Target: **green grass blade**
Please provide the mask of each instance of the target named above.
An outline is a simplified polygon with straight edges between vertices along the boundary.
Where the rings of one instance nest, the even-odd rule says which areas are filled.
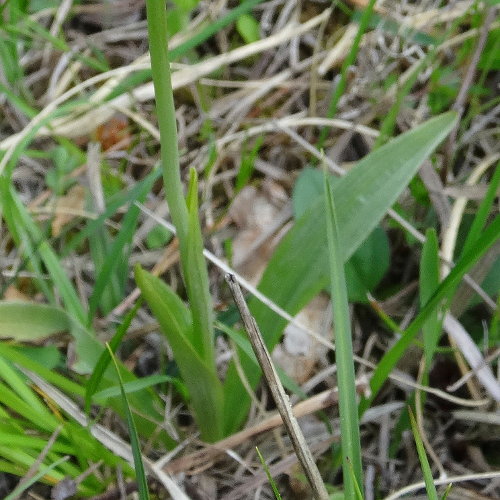
[[[2,177],[0,180],[4,197],[2,203],[4,207],[8,204],[11,211],[12,217],[10,221],[9,228],[13,228],[17,225],[21,231],[25,231],[31,241],[40,242],[37,249],[40,256],[61,296],[67,310],[77,321],[84,323],[86,314],[76,291],[61,264],[57,256],[42,233],[33,221],[28,212],[20,200],[17,194],[12,187],[7,187],[8,180]]]
[[[19,496],[31,486],[57,467],[68,460],[70,456],[65,456],[54,462],[48,466],[41,466],[39,471],[28,481],[15,488],[11,493],[4,498],[4,500],[13,500],[19,498]]]
[[[92,397],[97,390],[100,384],[108,366],[111,360],[110,352],[115,353],[124,336],[128,330],[133,319],[136,315],[138,310],[142,304],[142,301],[138,301],[132,309],[128,312],[123,321],[118,327],[113,337],[108,345],[110,349],[104,349],[101,354],[86,385],[85,394],[85,411],[88,417],[90,411]]]
[[[397,342],[380,360],[370,382],[371,394],[369,398],[363,400],[360,405],[360,416],[368,408],[378,393],[390,373],[425,323],[429,316],[458,284],[465,274],[500,237],[500,216],[497,216],[471,247],[468,253],[461,257],[449,274],[441,284]]]
[[[119,267],[119,264],[123,262],[127,263],[128,255],[140,213],[140,209],[133,203],[129,208],[123,220],[120,230],[111,245],[97,277],[92,294],[89,300],[88,324],[91,324],[99,306],[102,297],[110,281],[116,275],[116,271],[120,271],[122,275],[127,276]],[[152,177],[149,177],[148,182],[143,183],[142,188],[137,197],[142,202],[152,187]],[[122,299],[123,289],[122,294],[114,298],[118,302]],[[117,305],[113,303],[112,307]]]
[[[236,7],[227,11],[225,15],[219,19],[209,24],[198,33],[168,52],[171,61],[175,61],[184,56],[191,50],[195,48],[219,32],[224,28],[236,20],[240,16],[250,11],[256,5],[264,0],[246,0]],[[110,100],[124,93],[129,91],[136,86],[150,79],[151,74],[151,70],[142,70],[132,74],[117,85],[105,99]]]
[[[354,498],[357,500],[364,500],[362,491],[360,486],[355,476],[353,467],[349,460],[348,459],[349,472],[349,476],[350,476],[354,486]],[[344,499],[345,497],[345,490],[344,492]]]
[[[80,397],[84,395],[84,388],[78,384],[52,370],[47,369],[46,367],[30,358],[22,353],[21,348],[17,348],[8,345],[4,342],[0,342],[0,355],[19,365],[36,373],[49,382],[67,393],[76,395]]]
[[[438,500],[438,495],[433,480],[432,473],[423,442],[420,436],[417,424],[411,408],[408,407],[412,430],[417,448],[417,450],[426,487],[428,500]]]
[[[17,95],[9,88],[0,82],[0,92],[2,92],[11,103],[15,107],[28,118],[31,119],[37,114],[37,110],[32,107]]]
[[[258,455],[260,461],[263,467],[274,494],[276,500],[281,500],[282,498],[277,488],[277,486],[274,480],[271,475],[269,468],[267,464],[258,447],[255,447],[256,451]]]
[[[461,23],[465,16],[469,15],[469,9],[466,9],[465,13],[453,20],[450,26],[439,40],[426,54],[417,65],[407,79],[403,83],[397,91],[394,103],[386,114],[384,119],[380,127],[380,133],[375,143],[375,149],[383,144],[393,135],[394,129],[399,112],[404,100],[411,90],[416,82],[423,69],[431,64],[439,52],[438,49],[441,44],[450,37]]]
[[[132,203],[138,199],[146,184],[150,183],[153,184],[161,175],[161,169],[155,168],[152,172],[128,191],[121,192],[113,196],[107,201],[106,210],[95,219],[88,222],[86,226],[65,245],[62,254],[63,257],[68,255],[75,250],[81,245],[92,235],[99,231],[107,219],[115,215],[120,208],[128,203]]]
[[[16,205],[11,195],[11,191],[8,180],[0,176],[0,192],[1,194],[0,201],[3,217],[10,234],[17,247],[22,249],[25,257],[23,264],[33,270],[35,275],[34,282],[49,302],[55,303],[55,297],[52,289],[43,277],[43,267],[37,246],[40,242],[33,242],[26,228],[23,224],[19,224],[19,216]],[[2,289],[3,293],[7,287],[7,284]]]
[[[118,364],[109,345],[107,345],[107,349],[114,364],[120,388],[123,405],[129,431],[129,437],[133,455],[136,478],[138,485],[138,491],[140,500],[150,500],[149,491],[140,447],[140,443],[135,422],[133,418],[125,391],[123,387],[123,382]]]
[[[264,0],[245,0],[236,7],[228,11],[223,17],[208,25],[201,31],[185,42],[170,51],[170,57],[172,61],[184,55],[190,50],[196,47],[208,39],[239,18],[243,14],[247,13],[255,6],[262,2]]]
[[[124,383],[123,388],[126,394],[129,394],[140,391],[158,384],[172,381],[172,377],[165,375],[150,375],[152,376],[143,377],[133,381]],[[103,402],[108,398],[117,396],[121,394],[121,387],[110,387],[94,394],[94,400]]]
[[[21,377],[19,374],[6,359],[0,357],[0,370],[1,378],[16,392],[19,397],[27,403],[37,412],[41,414],[45,412],[46,408],[32,390],[27,386],[25,377]]]
[[[35,409],[4,384],[0,382],[0,402],[12,411],[17,413],[24,419],[32,424],[37,428],[48,432],[52,432],[58,427],[59,423],[55,416],[45,407]]]
[[[111,265],[108,264],[108,269],[104,271],[105,262],[108,261],[111,254],[112,238],[110,232],[106,226],[102,226],[96,233],[89,237],[89,248],[92,261],[97,279],[94,283],[94,287],[90,299],[94,297],[91,311],[89,306],[88,323],[90,326],[98,308],[102,315],[107,315],[120,302],[120,298],[123,294],[121,282],[118,278],[119,271],[122,266],[123,255],[118,254]],[[96,283],[103,274],[109,275],[109,279],[105,282],[101,277],[101,283]]]
[[[354,498],[356,489],[355,484],[363,485],[358,413],[356,398],[356,390],[351,330],[344,265],[344,260],[341,248],[341,238],[338,228],[334,198],[330,183],[325,173],[325,186],[326,220],[329,256],[330,278],[335,337],[337,374],[339,393],[339,408],[343,466],[344,488],[347,498]],[[351,466],[354,477],[351,477]]]
[[[367,28],[373,12],[373,8],[376,0],[370,0],[363,12],[356,35],[353,41],[350,49],[342,64],[340,81],[338,83],[332,96],[327,112],[326,117],[331,119],[336,113],[338,104],[346,88],[348,73],[349,68],[353,65],[357,56],[361,39]],[[319,150],[323,149],[324,142],[330,130],[324,126],[320,133],[317,146]]]
[[[494,172],[489,184],[486,194],[480,204],[466,238],[462,252],[462,254],[466,253],[479,236],[483,228],[487,221],[488,216],[492,208],[500,186],[500,161],[494,170]]]
[[[451,482],[447,487],[441,498],[441,500],[447,500],[448,497],[452,489],[453,485]]]
[[[456,113],[447,113],[430,120],[386,144],[363,159],[345,176],[332,186],[337,208],[338,231],[342,236],[343,259],[347,260],[374,228],[410,181],[422,163],[453,128],[457,118]],[[324,200],[320,199],[299,219],[277,247],[266,269],[258,289],[293,316],[328,284],[328,259]],[[229,399],[227,405],[239,413],[228,424],[226,432],[230,433],[238,429],[245,418],[250,404],[246,397],[234,365],[230,365],[225,384],[225,393]],[[251,299],[249,306],[264,335],[267,345],[271,350],[276,345],[287,322],[256,299]],[[242,366],[251,384],[255,386],[261,374],[253,365],[243,359]]]
[[[423,247],[420,265],[420,306],[423,307],[435,292],[439,285],[439,267],[440,263],[439,256],[439,245],[436,231],[430,228],[426,233],[426,240]],[[441,323],[439,310],[437,309],[430,313],[428,318],[422,327],[424,347],[424,351],[426,366],[426,370],[430,369],[431,362],[438,343],[441,332]]]

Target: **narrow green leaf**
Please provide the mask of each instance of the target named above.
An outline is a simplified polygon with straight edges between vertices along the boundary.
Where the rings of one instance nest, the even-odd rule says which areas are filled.
[[[441,302],[457,285],[465,274],[500,237],[500,216],[497,216],[490,225],[486,228],[467,253],[461,257],[449,274],[441,284],[400,338],[379,362],[370,382],[371,396],[361,401],[360,406],[360,416],[368,408],[378,393],[390,373],[425,323],[429,316]]]
[[[131,382],[123,383],[123,390],[127,394],[140,391],[158,384],[171,381],[172,377],[165,375],[152,375],[150,376],[144,377]],[[94,399],[99,402],[102,402],[111,397],[117,396],[121,394],[121,387],[110,387],[94,394]]]
[[[263,467],[274,494],[276,500],[281,500],[282,498],[277,488],[277,487],[276,483],[271,475],[269,468],[267,464],[258,447],[255,447],[256,451],[260,461]]]
[[[131,204],[137,201],[146,184],[153,183],[160,177],[162,172],[160,168],[155,168],[150,174],[127,191],[121,192],[113,196],[107,201],[107,205],[105,211],[97,218],[87,223],[85,227],[66,244],[62,254],[63,257],[68,255],[75,250],[88,238],[100,229],[108,218],[112,217],[121,207],[127,204]]]
[[[45,236],[36,225],[21,201],[18,195],[5,177],[0,177],[0,183],[2,190],[3,198],[2,203],[3,207],[9,206],[9,211],[11,215],[8,220],[9,228],[14,230],[13,234],[24,234],[23,241],[29,240],[37,243],[36,253],[31,243],[30,256],[38,253],[46,267],[51,277],[61,296],[67,310],[75,319],[83,324],[85,316],[85,312],[77,293],[61,264],[57,256],[50,245]],[[39,261],[36,256],[34,262]],[[17,231],[14,226],[18,226]]]
[[[358,53],[361,40],[369,24],[373,11],[376,0],[369,0],[360,20],[358,30],[351,45],[350,49],[342,64],[340,80],[336,86],[331,98],[327,112],[326,117],[330,118],[334,117],[337,111],[338,104],[345,90],[347,84],[349,67],[350,69],[355,61]],[[323,149],[323,145],[325,140],[328,135],[328,130],[325,126],[321,131],[317,146],[320,151]]]
[[[466,253],[475,240],[478,238],[483,228],[487,221],[488,216],[491,210],[499,189],[500,183],[500,161],[494,170],[493,175],[488,186],[486,194],[481,202],[479,207],[475,215],[472,225],[467,234],[462,253]]]
[[[259,365],[251,345],[246,334],[242,332],[235,330],[220,322],[215,322],[216,327],[226,334],[254,364],[257,369]],[[277,364],[275,367],[281,382],[283,385],[289,392],[301,397],[302,399],[306,399],[307,395],[295,381]],[[231,414],[231,408],[226,408],[225,412]]]
[[[189,217],[188,221],[187,248],[186,262],[183,267],[188,290],[188,295],[193,323],[193,347],[208,366],[212,366],[215,373],[215,360],[213,328],[213,310],[205,258],[203,254],[203,245],[198,215],[198,193],[196,169],[190,168],[190,180],[187,201],[187,205]]]
[[[135,268],[136,282],[167,338],[184,381],[189,391],[196,421],[200,429],[202,439],[212,442],[222,437],[223,412],[223,401],[222,386],[212,366],[208,366],[193,346],[192,318],[188,309],[181,300],[163,281],[138,267]]]
[[[118,364],[109,345],[106,345],[114,365],[118,379],[119,385],[121,390],[121,394],[129,432],[129,437],[133,455],[136,478],[138,485],[138,491],[140,500],[149,500],[149,492],[148,485],[141,454],[140,443],[135,422],[131,413],[126,393],[123,386],[123,382]]]
[[[142,304],[142,301],[138,301],[132,309],[128,312],[123,321],[118,327],[113,337],[109,343],[109,349],[104,349],[103,350],[98,360],[86,385],[85,396],[85,411],[88,417],[90,411],[92,397],[95,393],[101,382],[105,372],[111,360],[109,350],[113,353],[115,353],[128,329],[138,310]]]
[[[423,247],[420,265],[420,306],[423,307],[435,292],[439,285],[439,267],[440,263],[439,256],[439,245],[437,235],[435,229],[429,229],[426,233],[426,240]],[[426,366],[426,370],[428,371],[441,334],[441,326],[440,311],[437,309],[430,313],[422,328],[423,334],[424,350]]]
[[[451,482],[447,487],[444,493],[441,498],[441,500],[447,500],[448,497],[451,490],[453,486],[453,485]]]
[[[41,479],[50,472],[57,468],[58,466],[67,461],[70,457],[66,456],[62,457],[48,466],[42,465],[39,470],[30,480],[25,483],[23,483],[17,487],[8,495],[3,500],[13,500],[19,498],[19,496],[31,486]]]
[[[347,498],[353,498],[356,494],[356,484],[363,485],[358,413],[356,398],[356,389],[350,319],[344,268],[344,260],[341,248],[341,239],[338,229],[336,206],[331,186],[325,173],[325,184],[326,220],[329,256],[330,279],[334,325],[336,352],[337,373],[339,393],[339,406],[343,467],[344,487]],[[351,477],[351,466],[354,477]]]
[[[88,324],[91,324],[100,302],[102,296],[113,277],[118,277],[117,271],[124,277],[127,275],[118,267],[121,262],[127,264],[128,256],[140,213],[140,209],[133,203],[129,208],[123,220],[121,228],[111,245],[97,277],[92,294],[89,300]],[[143,183],[141,191],[138,194],[137,199],[143,201],[147,194],[151,189],[153,184],[151,176],[148,182]],[[119,295],[115,297],[111,306],[112,308],[122,299],[124,284],[123,278]],[[104,311],[105,314],[110,311]]]
[[[26,420],[32,423],[37,428],[48,432],[52,432],[58,427],[59,423],[55,416],[44,406],[33,408],[30,404],[26,402],[13,391],[4,384],[0,382],[0,402],[12,411],[16,413]]]
[[[422,441],[416,421],[410,406],[408,408],[412,430],[417,448],[417,450],[426,487],[427,495],[428,499],[433,500],[438,500],[438,495],[433,481],[432,472],[429,464],[424,445]]]
[[[8,361],[2,357],[0,357],[0,371],[1,377],[17,394],[17,395],[33,408],[33,410],[41,414],[47,411],[46,406],[42,404],[40,400],[26,383],[26,378],[20,375],[18,371],[14,369]]]

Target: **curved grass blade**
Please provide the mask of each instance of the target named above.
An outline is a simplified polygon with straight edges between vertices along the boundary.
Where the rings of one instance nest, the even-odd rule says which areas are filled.
[[[103,295],[113,275],[119,265],[123,263],[127,264],[129,251],[133,240],[134,233],[140,213],[140,209],[133,203],[129,208],[123,220],[120,230],[111,245],[97,277],[92,294],[89,300],[88,325],[90,325],[96,313]],[[151,189],[153,184],[153,178],[149,177],[147,182],[142,185],[137,197],[142,202]]]
[[[436,488],[433,481],[432,473],[423,442],[420,436],[417,424],[411,408],[409,406],[408,408],[411,426],[415,441],[422,471],[426,487],[427,497],[430,500],[438,500],[438,496]]]
[[[140,448],[140,444],[136,426],[129,405],[126,393],[123,386],[123,382],[118,364],[110,347],[109,344],[106,344],[107,349],[115,367],[121,392],[122,401],[129,431],[129,435],[133,456],[139,495],[140,500],[150,500],[149,491]]]
[[[255,447],[257,454],[266,474],[267,477],[272,489],[276,500],[282,500],[282,498],[277,488],[277,487],[276,483],[272,477],[268,466],[258,447]]]
[[[358,415],[356,397],[356,387],[353,358],[352,339],[343,256],[341,248],[341,238],[339,233],[334,198],[330,183],[325,172],[324,184],[325,184],[326,219],[328,243],[331,291],[335,336],[337,373],[339,393],[339,404],[341,439],[343,463],[344,490],[347,498],[354,498],[356,494],[356,485],[363,485],[363,480]]]
[[[429,316],[441,302],[458,284],[465,274],[478,260],[500,237],[500,216],[497,216],[492,223],[488,226],[466,254],[462,256],[446,278],[441,284],[397,342],[380,360],[370,382],[371,396],[362,400],[359,411],[360,415],[369,407],[386,380],[388,376],[427,320]]]
[[[94,368],[91,376],[86,385],[85,394],[85,413],[89,416],[92,398],[100,384],[103,376],[111,360],[110,352],[115,353],[138,310],[143,303],[140,299],[129,312],[128,312],[123,321],[118,327],[113,337],[108,345],[109,349],[104,349],[101,354]]]
[[[13,500],[17,498],[32,485],[38,481],[61,464],[69,460],[70,456],[64,456],[54,462],[48,466],[41,466],[39,472],[33,476],[30,480],[23,484],[19,487],[15,488],[11,493],[4,498],[4,500]]]

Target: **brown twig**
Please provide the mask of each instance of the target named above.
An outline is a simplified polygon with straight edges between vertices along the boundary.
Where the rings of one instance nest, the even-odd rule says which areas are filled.
[[[288,433],[297,456],[302,466],[315,498],[319,500],[327,500],[329,496],[309,448],[291,408],[289,400],[280,381],[255,320],[252,316],[244,299],[240,286],[232,274],[227,274],[226,279],[248,334],[253,349],[277,407]]]

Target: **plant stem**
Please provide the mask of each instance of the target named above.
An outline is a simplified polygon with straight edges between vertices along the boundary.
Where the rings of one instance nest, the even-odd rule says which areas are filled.
[[[166,10],[164,4],[155,0],[146,0],[151,62],[161,144],[161,159],[163,171],[165,194],[173,222],[176,228],[182,252],[182,246],[186,243],[188,230],[188,213],[181,182],[176,121],[168,53],[167,22]]]

